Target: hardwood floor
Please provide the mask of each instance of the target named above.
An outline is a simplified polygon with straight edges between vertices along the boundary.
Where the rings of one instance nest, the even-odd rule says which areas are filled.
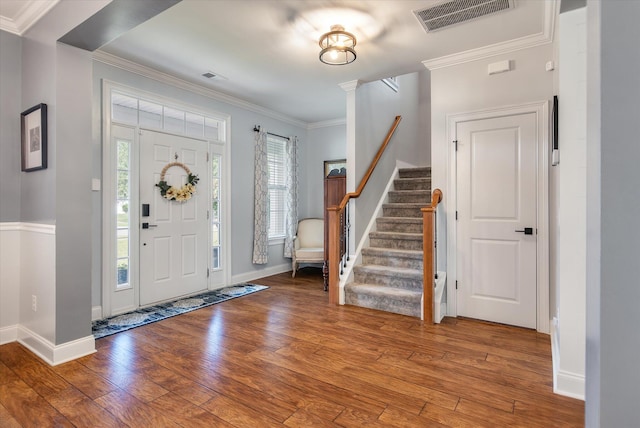
[[[584,402],[552,394],[552,373],[549,337],[529,330],[464,319],[449,319],[437,326],[425,325],[418,319],[353,307],[330,305],[322,286],[322,276],[318,269],[304,268],[292,279],[288,273],[252,281],[272,288],[95,341],[98,353],[55,367],[49,367],[17,342],[0,346],[0,427],[118,427],[122,426],[143,427],[474,427],[583,427]]]

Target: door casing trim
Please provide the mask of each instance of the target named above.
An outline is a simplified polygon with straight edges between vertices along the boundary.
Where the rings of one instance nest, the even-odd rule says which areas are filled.
[[[541,101],[447,115],[447,140],[450,144],[447,153],[447,163],[448,171],[446,175],[447,202],[445,206],[447,228],[447,316],[457,316],[457,295],[456,291],[457,267],[457,224],[455,216],[457,208],[456,155],[456,148],[452,143],[456,138],[456,128],[458,123],[500,117],[531,113],[536,114],[537,150],[536,168],[537,180],[537,214],[538,224],[537,267],[537,313],[536,328],[538,332],[549,334],[550,330],[549,279],[549,127],[549,101]]]
[[[227,221],[222,238],[226,243],[223,264],[225,285],[229,285],[231,278],[231,261],[232,245],[231,238],[232,218],[230,214],[231,194],[231,143],[231,115],[210,109],[197,106],[172,98],[167,97],[106,79],[101,79],[101,90],[102,98],[101,102],[100,123],[102,128],[101,137],[101,164],[102,168],[101,222],[102,239],[101,252],[101,311],[103,317],[133,310],[139,308],[139,284],[133,288],[134,294],[134,305],[113,312],[110,284],[113,280],[113,274],[110,270],[110,254],[116,249],[111,232],[111,225],[113,221],[113,214],[109,208],[114,190],[112,184],[114,177],[110,160],[112,156],[111,137],[111,129],[113,124],[111,118],[111,92],[114,90],[173,106],[220,119],[225,122],[225,132],[224,141],[206,140],[209,144],[207,148],[209,153],[211,144],[223,146],[225,170],[223,176],[224,206],[223,211]],[[136,130],[143,129],[136,125],[118,124]],[[213,289],[211,282],[207,278],[207,289]],[[171,133],[163,130],[152,130],[156,132]],[[193,138],[189,136],[176,134],[182,137]],[[138,242],[133,245],[137,248]]]

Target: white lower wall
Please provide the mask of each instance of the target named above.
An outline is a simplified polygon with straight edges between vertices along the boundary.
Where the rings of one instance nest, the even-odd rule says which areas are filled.
[[[55,312],[56,308],[55,277],[56,258],[55,253],[55,225],[22,223],[20,227],[20,256],[19,309],[20,313],[19,322],[21,326],[35,333],[51,343],[55,343]],[[36,301],[35,312],[32,306],[32,300],[35,295]]]
[[[17,340],[17,327],[19,323],[20,247],[20,223],[0,223],[0,344],[11,342]]]
[[[55,246],[56,242],[55,225],[28,223],[0,223],[0,344],[18,341],[52,366],[95,352],[95,342],[93,336],[88,336],[66,343],[55,345],[56,328],[56,257]],[[33,304],[34,295],[36,300],[34,309]]]

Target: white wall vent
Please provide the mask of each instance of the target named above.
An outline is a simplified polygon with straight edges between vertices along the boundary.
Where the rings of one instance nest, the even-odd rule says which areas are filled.
[[[511,9],[515,7],[514,0],[452,0],[442,2],[424,9],[414,11],[414,13],[427,32],[436,30],[498,12]]]

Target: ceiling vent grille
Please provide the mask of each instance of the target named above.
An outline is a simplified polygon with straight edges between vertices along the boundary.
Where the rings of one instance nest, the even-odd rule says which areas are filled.
[[[414,13],[427,32],[433,31],[488,15],[498,12],[514,8],[514,0],[454,0],[445,2],[423,9],[414,11]]]

